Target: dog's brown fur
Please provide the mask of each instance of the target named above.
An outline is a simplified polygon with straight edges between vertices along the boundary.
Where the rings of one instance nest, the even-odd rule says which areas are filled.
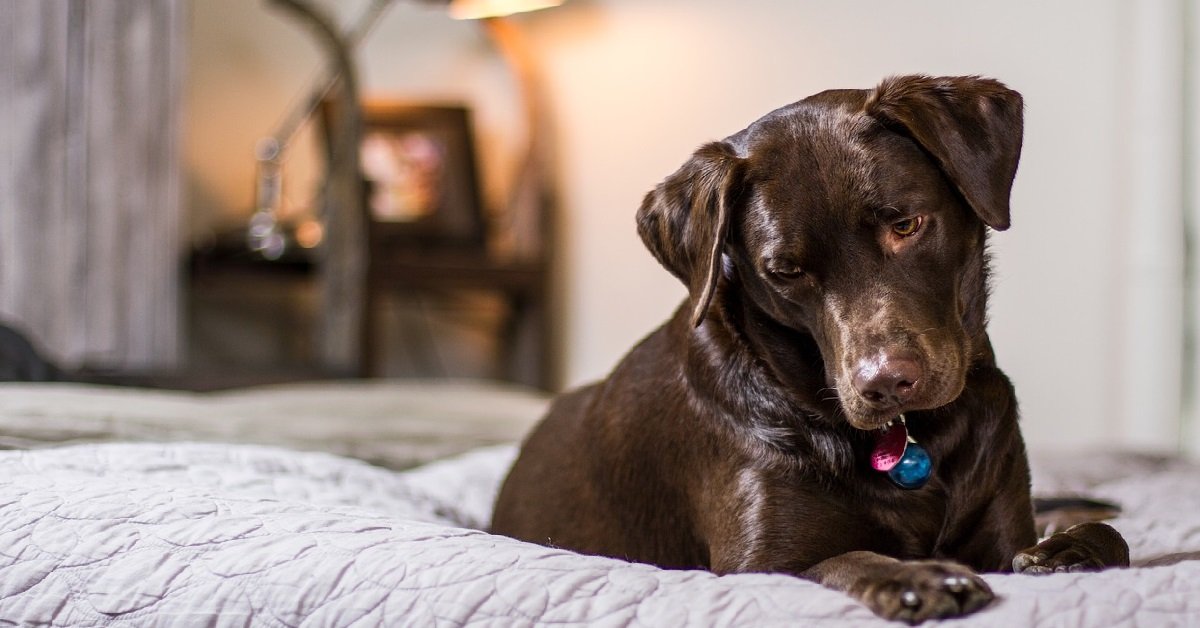
[[[911,621],[969,613],[992,600],[990,589],[971,571],[1062,570],[1128,563],[1125,543],[1105,524],[1087,523],[1036,546],[1028,472],[1012,386],[996,365],[986,330],[987,270],[986,231],[1010,226],[1009,193],[1016,172],[1022,137],[1022,98],[993,79],[910,76],[888,79],[873,90],[830,90],[772,112],[736,135],[701,147],[685,165],[648,195],[638,214],[638,232],[658,260],[689,287],[690,298],[671,320],[632,349],[606,380],[562,396],[526,443],[499,496],[492,531],[539,543],[677,568],[792,573],[849,593],[883,616]],[[874,432],[903,411],[911,434],[935,461],[932,479],[919,490],[900,490],[867,464]]]

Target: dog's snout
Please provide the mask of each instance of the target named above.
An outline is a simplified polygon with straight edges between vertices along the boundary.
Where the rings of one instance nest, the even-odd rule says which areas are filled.
[[[913,395],[923,375],[923,369],[917,357],[905,353],[883,352],[859,362],[853,378],[854,387],[863,398],[873,405],[884,407],[898,407],[907,402]]]

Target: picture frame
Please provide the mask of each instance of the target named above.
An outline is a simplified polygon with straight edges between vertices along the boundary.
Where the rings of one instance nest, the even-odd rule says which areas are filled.
[[[360,147],[360,168],[363,174],[363,205],[372,238],[377,241],[400,241],[409,246],[482,248],[486,240],[486,229],[469,108],[459,104],[419,104],[378,100],[363,101]]]

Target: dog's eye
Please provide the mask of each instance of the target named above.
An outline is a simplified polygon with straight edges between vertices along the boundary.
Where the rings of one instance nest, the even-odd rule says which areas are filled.
[[[775,278],[785,280],[793,280],[802,277],[805,273],[800,267],[793,264],[783,263],[777,264],[769,264],[766,271]]]
[[[923,220],[920,216],[907,219],[892,224],[891,228],[893,233],[902,238],[911,236],[918,232],[922,226]]]

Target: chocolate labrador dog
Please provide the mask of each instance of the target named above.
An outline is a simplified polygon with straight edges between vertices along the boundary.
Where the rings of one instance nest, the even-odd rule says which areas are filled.
[[[873,90],[828,90],[770,113],[735,135],[703,146],[676,172],[649,193],[637,214],[638,233],[659,262],[688,286],[689,298],[669,321],[634,348],[605,380],[561,396],[526,442],[498,497],[492,531],[537,543],[675,568],[792,574],[849,593],[882,617],[912,622],[968,614],[994,598],[977,571],[1055,572],[1128,565],[1128,547],[1113,528],[1088,522],[1036,542],[1026,458],[1012,385],[997,366],[986,329],[987,229],[1004,230],[1010,225],[1009,196],[1022,144],[1023,98],[997,81],[974,77],[907,76],[887,79]]]

